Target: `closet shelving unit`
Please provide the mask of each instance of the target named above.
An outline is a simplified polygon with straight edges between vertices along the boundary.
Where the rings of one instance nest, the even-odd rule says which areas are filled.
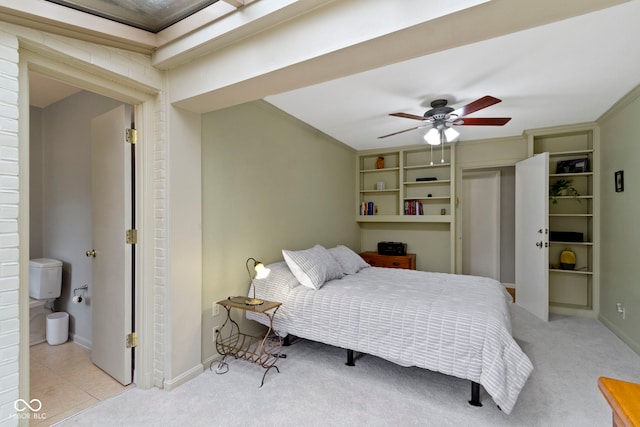
[[[599,135],[596,125],[580,125],[528,132],[530,154],[549,152],[549,185],[562,178],[569,179],[579,195],[557,196],[549,200],[549,250],[549,311],[563,314],[595,316],[598,312],[599,292]],[[559,268],[559,255],[566,247],[576,253],[576,266],[572,271]],[[559,171],[557,167],[559,162],[586,159],[588,163],[586,170],[567,170]],[[568,241],[555,238],[555,232],[571,232],[574,236],[582,234],[582,241]]]

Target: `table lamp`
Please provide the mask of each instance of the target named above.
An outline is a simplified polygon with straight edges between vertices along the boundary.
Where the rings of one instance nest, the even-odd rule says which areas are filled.
[[[253,297],[245,301],[245,304],[253,306],[264,304],[264,300],[256,299],[255,294],[255,288],[254,279],[262,279],[267,277],[270,273],[270,269],[266,268],[262,262],[258,261],[253,258],[248,258],[246,262],[246,266],[249,276],[252,288],[253,288]],[[251,271],[249,265],[252,260],[253,264],[253,268],[255,272],[255,277],[252,277]]]

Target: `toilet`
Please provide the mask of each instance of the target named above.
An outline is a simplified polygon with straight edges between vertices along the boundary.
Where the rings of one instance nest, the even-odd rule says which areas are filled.
[[[62,262],[55,259],[43,258],[29,260],[29,295],[30,299],[29,303],[30,315],[30,346],[46,341],[46,325],[47,315],[53,312],[53,303],[56,298],[60,297],[62,284]]]

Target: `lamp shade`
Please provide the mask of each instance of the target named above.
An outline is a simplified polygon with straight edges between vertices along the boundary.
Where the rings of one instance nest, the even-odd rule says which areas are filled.
[[[444,133],[446,138],[446,142],[452,142],[456,140],[458,138],[459,134],[456,130],[451,127],[450,127],[446,129]]]
[[[255,279],[263,279],[269,276],[270,270],[270,269],[265,267],[263,263],[259,262],[258,262],[255,267],[256,274]]]
[[[432,128],[425,134],[424,139],[428,144],[433,145],[440,145],[441,141],[440,140],[440,133],[438,129]]]

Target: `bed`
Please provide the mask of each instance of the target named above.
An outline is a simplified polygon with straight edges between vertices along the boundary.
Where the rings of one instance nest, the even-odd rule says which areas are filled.
[[[352,360],[353,351],[377,356],[402,366],[415,366],[469,380],[472,384],[472,404],[479,405],[479,384],[483,387],[504,413],[510,413],[533,367],[530,361],[513,338],[508,305],[512,298],[500,283],[489,278],[368,266],[355,252],[344,246],[328,249],[317,245],[304,251],[282,251],[285,261],[269,264],[270,274],[266,279],[254,280],[250,293],[255,289],[256,297],[283,303],[273,319],[274,329],[283,337],[290,335],[346,349]],[[247,313],[247,318],[264,323],[264,316]]]

